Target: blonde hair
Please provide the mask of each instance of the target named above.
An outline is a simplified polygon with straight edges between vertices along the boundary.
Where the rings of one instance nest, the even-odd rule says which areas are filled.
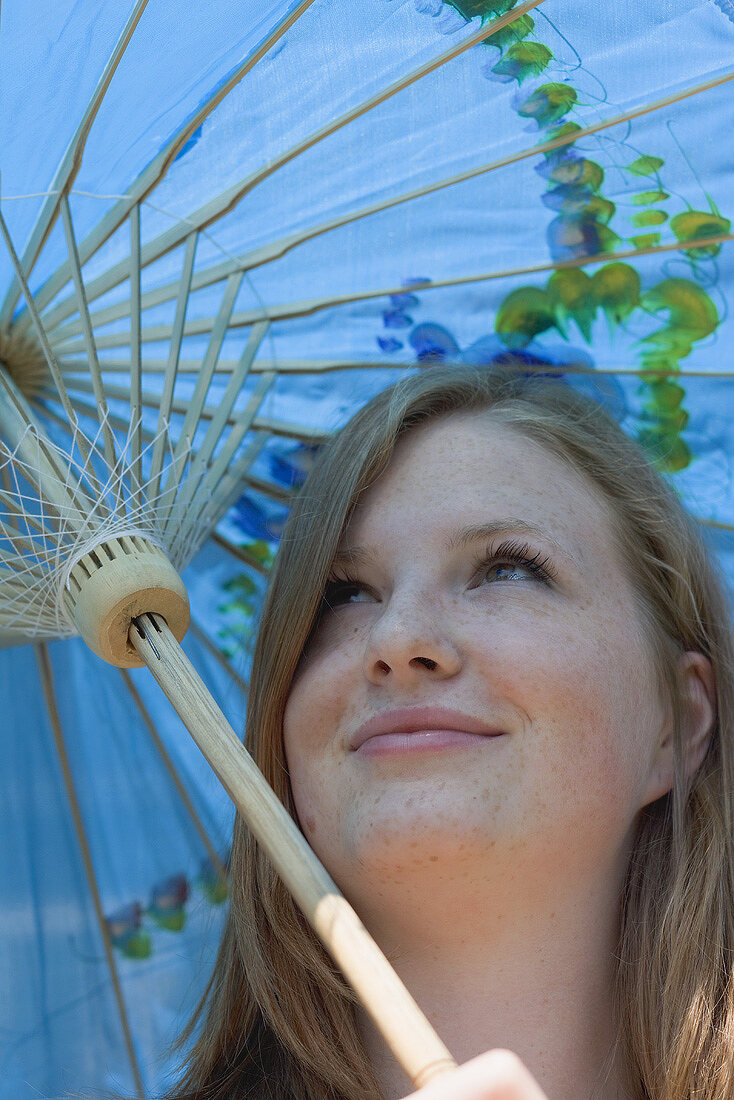
[[[482,412],[532,439],[585,476],[609,507],[619,546],[645,622],[659,675],[675,702],[675,666],[682,651],[695,650],[710,658],[717,683],[718,718],[706,757],[694,776],[687,776],[677,732],[675,789],[641,812],[620,913],[616,1001],[619,1040],[633,1100],[722,1100],[734,1094],[734,847],[732,842],[734,669],[727,605],[721,586],[694,522],[639,448],[601,408],[565,384],[522,375],[518,370],[434,366],[407,378],[372,399],[325,448],[292,509],[275,564],[254,657],[246,732],[247,747],[287,808],[296,817],[282,749],[282,719],[292,677],[318,615],[324,586],[339,539],[362,491],[385,470],[398,438],[429,420],[461,412]],[[269,1095],[290,1100],[375,1100],[381,1094],[357,1030],[354,997],[241,821],[236,821],[232,854],[232,895],[228,921],[209,990],[185,1036],[201,1025],[175,1100],[262,1100]]]

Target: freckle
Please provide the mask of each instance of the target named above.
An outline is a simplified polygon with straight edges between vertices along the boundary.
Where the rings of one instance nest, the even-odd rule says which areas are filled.
[[[438,861],[438,856],[436,855],[432,855],[434,856],[429,857],[431,862],[435,862]]]

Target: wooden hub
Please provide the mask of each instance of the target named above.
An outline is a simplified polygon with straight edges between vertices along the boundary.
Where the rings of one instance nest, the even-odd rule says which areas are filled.
[[[143,663],[128,638],[132,620],[146,612],[161,615],[178,641],[182,639],[188,626],[190,616],[188,599],[184,585],[163,551],[145,538],[137,535],[122,535],[101,542],[77,561],[69,572],[64,597],[65,604],[80,634],[90,648],[107,662],[119,667],[140,667]]]

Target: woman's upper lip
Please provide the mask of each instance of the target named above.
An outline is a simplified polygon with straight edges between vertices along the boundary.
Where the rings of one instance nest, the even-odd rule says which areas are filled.
[[[380,712],[358,727],[349,739],[350,748],[355,751],[364,743],[371,738],[383,735],[397,733],[413,733],[425,730],[438,729],[446,729],[488,736],[497,736],[505,732],[478,719],[459,711],[440,707],[415,707],[386,710]]]

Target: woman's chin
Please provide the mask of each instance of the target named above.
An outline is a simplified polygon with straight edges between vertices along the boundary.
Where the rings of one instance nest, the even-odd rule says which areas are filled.
[[[471,822],[470,815],[423,814],[406,810],[402,813],[381,817],[352,829],[342,854],[355,874],[384,881],[389,877],[404,879],[412,874],[438,879],[446,875],[458,877],[464,868],[476,868],[480,864],[489,864],[496,858],[498,838],[496,824],[485,820]]]

